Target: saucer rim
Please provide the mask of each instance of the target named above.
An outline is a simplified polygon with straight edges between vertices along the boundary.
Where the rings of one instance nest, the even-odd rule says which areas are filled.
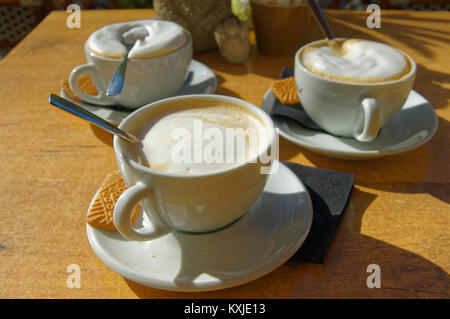
[[[273,119],[277,130],[280,135],[287,140],[306,149],[328,157],[339,159],[344,159],[359,160],[370,159],[399,154],[415,149],[425,144],[434,137],[438,129],[439,123],[438,117],[433,107],[429,101],[415,90],[411,90],[410,95],[414,94],[426,101],[429,106],[430,111],[432,111],[434,120],[434,124],[432,129],[426,137],[416,143],[413,143],[408,146],[386,151],[374,150],[367,150],[361,151],[357,150],[353,151],[341,151],[324,147],[318,147],[310,143],[309,141],[301,139],[297,139],[281,129],[279,123],[284,122],[283,120],[277,119]],[[276,99],[271,89],[268,89],[264,95],[262,101],[262,106],[266,103],[267,99]],[[332,137],[338,140],[345,139],[344,137],[335,136],[326,132],[319,132]],[[298,124],[302,129],[313,132],[314,131]]]
[[[296,242],[286,251],[271,262],[265,264],[261,267],[254,268],[251,272],[240,276],[238,275],[224,282],[217,281],[203,282],[195,286],[187,284],[180,285],[176,285],[172,282],[149,277],[139,273],[108,254],[108,250],[100,244],[96,233],[113,234],[119,236],[121,235],[117,233],[111,233],[111,231],[95,228],[86,223],[86,232],[89,243],[96,256],[109,268],[121,276],[136,283],[149,287],[168,291],[185,292],[197,292],[212,291],[230,288],[245,284],[262,277],[270,273],[278,268],[288,261],[300,248],[304,243],[310,232],[313,220],[313,207],[310,195],[305,185],[297,175],[288,167],[281,162],[278,163],[288,171],[292,178],[296,178],[305,194],[307,200],[304,206],[306,217],[299,225],[305,224],[305,231],[301,234],[297,233]],[[100,190],[99,186],[89,205],[88,212],[95,198]],[[209,235],[206,232],[205,236]]]

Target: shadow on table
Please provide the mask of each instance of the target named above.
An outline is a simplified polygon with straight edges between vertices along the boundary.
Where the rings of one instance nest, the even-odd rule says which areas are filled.
[[[448,138],[450,134],[450,123],[444,119],[439,117],[439,127],[434,137],[426,144],[416,149],[401,154],[366,160],[344,160],[329,158],[295,145],[280,137],[281,160],[288,160],[297,156],[300,152],[317,167],[327,168],[355,174],[355,184],[389,192],[417,194],[423,193],[428,194],[446,203],[450,203],[450,185],[438,181],[448,180],[450,172],[448,170],[448,160],[450,153],[448,146]]]
[[[428,100],[429,100],[435,109],[439,109],[447,107],[450,103],[450,89],[444,87],[444,84],[448,84],[450,81],[450,73],[439,72],[437,71],[431,70],[424,65],[418,63],[417,67],[416,78],[414,86],[414,89]]]
[[[368,15],[343,15],[342,18],[340,14],[327,14],[331,26],[335,33],[339,37],[363,38],[378,41],[382,41],[386,39],[394,41],[402,42],[404,46],[416,51],[424,57],[428,59],[433,58],[433,52],[426,46],[447,45],[450,32],[445,27],[450,21],[450,19],[431,19],[418,17],[404,10],[401,14],[388,14],[382,15],[381,25],[381,29],[370,29],[366,27],[367,19]],[[442,28],[438,29],[424,26],[430,22],[442,24]],[[406,21],[407,24],[402,23],[398,21]]]
[[[95,125],[94,124],[90,124],[90,127],[92,131],[96,138],[97,138],[102,142],[107,145],[111,147],[113,147],[113,134],[109,133]]]
[[[220,75],[216,73],[217,83],[218,81],[216,92],[215,90],[215,94],[230,96],[238,98],[243,99],[241,95],[231,90],[224,87],[225,79]]]
[[[416,254],[360,233],[363,214],[377,196],[355,188],[350,201],[329,249],[324,264],[307,263],[296,261],[294,257],[276,270],[258,279],[236,287],[215,291],[190,293],[165,291],[144,286],[129,280],[124,279],[130,289],[138,296],[142,298],[303,298],[397,298],[416,297],[447,298],[450,285],[450,280],[448,275],[443,269],[424,258]],[[367,289],[366,280],[369,275],[366,271],[369,264],[378,264],[381,269],[381,289]],[[195,246],[192,246],[191,255],[196,253]]]

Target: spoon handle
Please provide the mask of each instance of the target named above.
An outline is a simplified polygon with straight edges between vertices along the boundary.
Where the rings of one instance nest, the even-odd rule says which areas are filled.
[[[106,95],[109,96],[115,96],[120,94],[122,90],[124,83],[124,78],[126,70],[126,68],[128,60],[128,54],[125,54],[125,55],[121,63],[114,73],[109,83],[106,91]]]
[[[315,0],[307,0],[309,6],[310,6],[311,10],[317,21],[322,31],[326,36],[329,40],[334,40],[335,36],[330,26],[329,25],[327,20],[322,10],[318,4]]]
[[[61,97],[55,94],[50,94],[49,99],[50,104],[54,105],[79,117],[89,121],[94,124],[103,129],[111,133],[119,136],[133,143],[139,142],[139,139],[133,135],[125,132],[115,126],[109,122],[98,116],[90,112],[84,108]]]

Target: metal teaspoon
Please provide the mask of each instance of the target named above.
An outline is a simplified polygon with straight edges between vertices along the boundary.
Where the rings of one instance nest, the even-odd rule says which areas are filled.
[[[50,104],[51,104],[71,113],[90,122],[103,129],[124,139],[135,144],[141,141],[135,136],[120,129],[104,119],[92,113],[84,108],[61,97],[55,94],[50,94],[49,99]]]

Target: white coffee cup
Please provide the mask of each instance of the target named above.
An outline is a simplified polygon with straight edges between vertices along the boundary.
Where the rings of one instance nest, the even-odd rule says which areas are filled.
[[[375,139],[380,129],[400,111],[413,87],[416,70],[416,65],[413,59],[406,53],[402,52],[410,62],[411,69],[406,75],[396,80],[374,83],[356,83],[336,80],[324,77],[313,73],[303,66],[300,58],[302,50],[307,47],[324,40],[320,40],[308,44],[300,48],[295,55],[295,69],[294,73],[297,90],[301,103],[305,111],[318,125],[331,134],[344,137],[352,137],[362,142],[368,142]]]
[[[187,70],[192,58],[193,51],[192,46],[192,35],[187,31],[188,38],[185,44],[177,50],[157,57],[137,59],[129,59],[127,63],[123,90],[118,96],[106,96],[106,89],[112,76],[122,61],[121,59],[115,59],[98,55],[89,50],[86,43],[84,46],[85,53],[88,63],[75,67],[71,72],[69,78],[69,84],[72,91],[80,98],[89,103],[100,105],[119,105],[131,109],[136,109],[154,101],[172,96],[181,88],[187,77]],[[81,90],[78,84],[78,78],[84,74],[89,74],[98,92],[96,96],[87,94]]]
[[[256,157],[222,170],[193,175],[177,174],[155,170],[141,164],[138,158],[137,146],[118,137],[114,137],[114,149],[119,170],[128,188],[119,198],[114,208],[114,224],[118,231],[125,237],[131,240],[148,240],[156,238],[174,229],[193,233],[214,231],[228,225],[242,216],[261,194],[265,186],[268,175],[264,169],[270,168],[273,161],[268,160],[267,156],[273,156],[272,147],[275,140],[276,134],[272,120],[264,111],[248,102],[232,97],[217,95],[187,95],[161,100],[145,106],[132,113],[123,120],[118,127],[139,137],[146,125],[154,119],[155,114],[159,114],[175,101],[201,100],[221,101],[238,105],[249,111],[261,119],[267,129],[268,138]],[[152,227],[146,230],[134,229],[130,221],[133,208],[139,203],[151,221]]]

